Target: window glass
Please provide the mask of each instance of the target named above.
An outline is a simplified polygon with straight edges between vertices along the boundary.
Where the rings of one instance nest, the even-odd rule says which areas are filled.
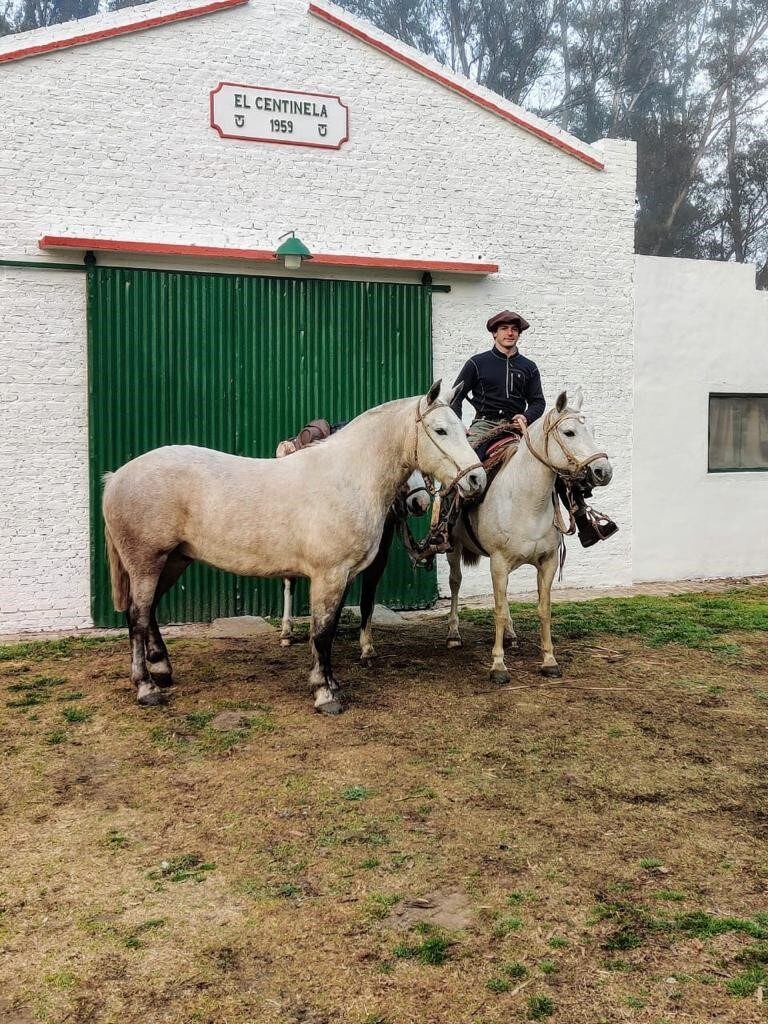
[[[709,394],[709,471],[740,470],[757,470],[768,469],[768,394]]]

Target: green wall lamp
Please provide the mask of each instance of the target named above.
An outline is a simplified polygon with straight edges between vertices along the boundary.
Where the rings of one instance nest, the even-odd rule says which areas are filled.
[[[275,255],[278,259],[283,258],[286,270],[299,270],[303,259],[311,259],[312,255],[310,251],[307,247],[300,239],[295,236],[295,231],[292,230],[280,236],[280,239],[286,239],[277,249]]]

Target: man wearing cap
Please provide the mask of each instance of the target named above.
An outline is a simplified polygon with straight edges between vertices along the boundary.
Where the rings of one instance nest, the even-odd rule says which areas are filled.
[[[505,309],[490,318],[486,325],[494,340],[493,348],[468,359],[454,384],[463,386],[451,405],[460,418],[464,399],[468,399],[475,409],[475,418],[468,432],[468,442],[477,448],[486,436],[497,431],[500,423],[508,423],[521,430],[544,414],[545,404],[539,371],[535,363],[521,354],[516,347],[521,333],[529,328],[528,322],[518,313]]]

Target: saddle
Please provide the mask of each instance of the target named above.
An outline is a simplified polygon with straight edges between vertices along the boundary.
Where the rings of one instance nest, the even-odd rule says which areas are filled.
[[[313,444],[326,439],[332,434],[331,424],[326,419],[317,419],[309,422],[295,437],[281,441],[277,447],[276,456],[281,457],[307,447]]]

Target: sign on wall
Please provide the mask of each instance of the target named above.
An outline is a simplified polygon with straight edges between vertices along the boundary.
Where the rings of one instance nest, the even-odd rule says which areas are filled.
[[[210,124],[224,138],[228,138],[331,149],[339,149],[348,139],[348,109],[337,96],[221,82],[210,93]]]

